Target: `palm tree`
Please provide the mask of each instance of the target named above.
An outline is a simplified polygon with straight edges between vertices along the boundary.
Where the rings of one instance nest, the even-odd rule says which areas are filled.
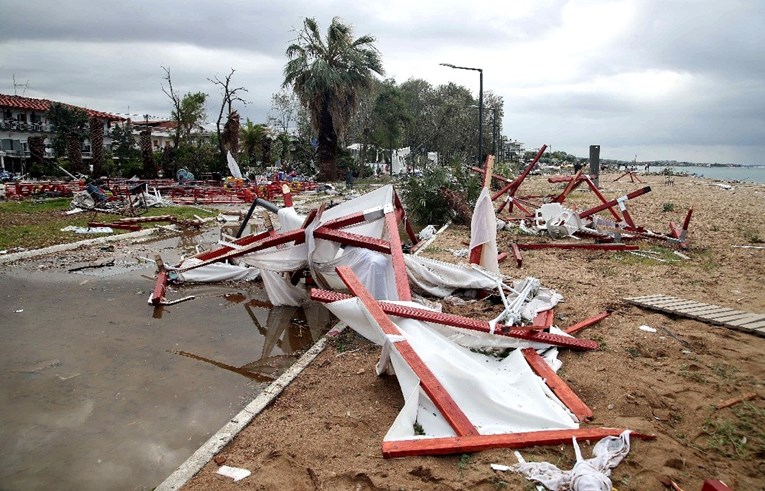
[[[284,87],[292,86],[301,103],[310,113],[313,130],[318,133],[318,152],[320,179],[335,180],[337,176],[337,163],[338,143],[349,123],[362,94],[371,89],[374,80],[372,71],[382,76],[384,72],[379,52],[373,45],[375,38],[369,35],[353,39],[351,26],[342,23],[336,16],[328,28],[325,42],[322,38],[314,18],[305,18],[303,28],[298,34],[298,38],[286,51],[289,60],[284,69]]]
[[[257,163],[259,155],[263,161],[265,161],[264,142],[267,136],[267,126],[263,124],[255,124],[247,117],[245,125],[240,128],[239,135],[241,150],[247,157],[248,164],[253,166]]]

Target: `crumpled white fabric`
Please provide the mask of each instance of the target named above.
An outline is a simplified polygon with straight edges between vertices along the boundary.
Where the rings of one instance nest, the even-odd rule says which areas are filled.
[[[478,246],[483,246],[479,263],[483,267],[488,270],[495,273],[499,273],[498,252],[496,241],[496,235],[497,231],[496,222],[496,215],[490,193],[489,189],[484,187],[476,203],[471,221],[471,239],[469,248],[472,250]]]
[[[510,470],[523,474],[527,479],[537,481],[552,491],[611,491],[613,486],[609,476],[612,469],[616,467],[630,451],[630,430],[625,430],[619,437],[605,437],[598,442],[593,449],[593,457],[587,460],[583,459],[575,437],[573,441],[577,461],[572,470],[568,471],[563,471],[556,466],[548,462],[528,462],[522,461],[510,467]]]

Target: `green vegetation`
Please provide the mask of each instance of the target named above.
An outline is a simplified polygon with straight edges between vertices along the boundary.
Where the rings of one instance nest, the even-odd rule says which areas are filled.
[[[107,222],[119,219],[119,215],[94,214],[90,212],[64,216],[63,212],[69,209],[70,198],[55,198],[55,199],[0,202],[0,224],[2,228],[0,235],[0,250],[19,248],[27,249],[44,247],[98,237],[98,234],[79,235],[71,232],[62,232],[61,229],[70,226],[85,227],[89,221],[102,221]],[[183,207],[150,208],[143,216],[172,215],[181,220],[193,220],[195,215],[205,218],[214,214],[197,208]],[[156,226],[155,222],[140,225],[144,228]],[[115,234],[125,233],[125,231],[114,229]]]
[[[322,38],[317,22],[312,18],[306,18],[295,42],[288,47],[286,53],[289,60],[284,69],[284,87],[291,86],[304,107],[308,108],[313,128],[318,132],[317,149],[321,175],[324,179],[335,180],[337,176],[337,164],[338,144],[347,127],[363,93],[371,91],[375,73],[382,75],[384,71],[379,52],[374,46],[375,37],[367,35],[354,39],[351,25],[343,24],[337,16],[332,21],[327,31],[326,40]]]
[[[425,432],[422,426],[419,422],[415,421],[413,425],[414,433],[416,435],[425,435]]]
[[[765,409],[759,408],[752,404],[746,402],[732,408],[732,416],[726,417],[719,414],[712,415],[705,420],[702,428],[707,437],[705,448],[716,452],[728,458],[746,458],[753,457],[759,459],[765,458]]]
[[[464,165],[457,164],[450,167],[438,167],[425,170],[422,177],[411,176],[405,181],[403,187],[403,200],[409,216],[415,223],[423,225],[431,224],[440,226],[456,216],[453,206],[449,205],[440,188],[447,188],[464,198],[466,203],[471,206],[475,203],[480,191],[479,181],[476,173],[469,172]]]
[[[664,212],[673,212],[675,208],[673,203],[669,202],[665,202],[663,205],[662,210]]]

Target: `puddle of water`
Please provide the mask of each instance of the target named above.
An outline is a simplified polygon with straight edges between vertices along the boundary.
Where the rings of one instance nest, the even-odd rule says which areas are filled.
[[[67,273],[58,268],[37,272],[33,264],[0,272],[0,372],[0,489],[45,489],[65,487],[80,489],[152,489],[316,341],[331,323],[329,312],[321,304],[300,308],[268,308],[261,285],[201,285],[170,293],[171,297],[194,294],[195,300],[154,310],[146,302],[154,283],[141,275],[153,275],[137,261],[128,265],[115,262],[116,271],[101,275]],[[178,249],[159,244],[163,257]],[[146,245],[146,250],[157,250],[157,244]]]

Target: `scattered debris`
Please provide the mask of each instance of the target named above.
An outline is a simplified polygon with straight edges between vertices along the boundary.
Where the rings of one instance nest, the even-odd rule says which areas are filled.
[[[754,399],[759,395],[755,392],[749,392],[740,396],[723,401],[716,405],[716,409],[721,409],[733,406],[741,402],[750,400]]]
[[[116,260],[112,259],[105,262],[87,265],[71,268],[66,271],[70,272],[74,272],[89,269],[99,268],[113,266]]]
[[[233,467],[225,465],[221,465],[215,473],[231,478],[236,482],[241,480],[251,475],[251,471],[241,468]]]
[[[646,332],[656,333],[657,331],[656,329],[651,327],[647,325],[642,325],[638,327],[640,328],[639,329]]]

